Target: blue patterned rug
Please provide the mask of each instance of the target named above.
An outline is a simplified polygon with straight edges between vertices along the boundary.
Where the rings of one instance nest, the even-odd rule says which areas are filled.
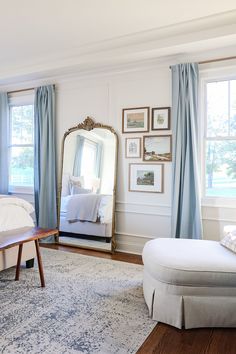
[[[135,353],[152,330],[156,323],[149,319],[142,292],[142,266],[65,252],[46,249],[42,250],[46,284],[46,288],[40,288],[39,275],[37,269],[22,269],[19,282],[14,281],[15,268],[13,268],[0,272],[0,353],[5,354],[36,354],[48,353],[52,354],[95,353],[109,354],[114,353],[120,354]]]

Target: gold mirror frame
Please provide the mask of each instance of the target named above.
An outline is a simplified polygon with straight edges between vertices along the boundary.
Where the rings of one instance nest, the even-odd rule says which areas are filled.
[[[100,123],[96,123],[92,118],[88,116],[83,122],[78,124],[78,125],[68,129],[64,134],[62,142],[61,154],[60,180],[58,186],[58,204],[57,202],[58,207],[57,211],[58,215],[58,234],[56,237],[56,243],[63,245],[72,246],[64,242],[59,241],[59,237],[60,216],[61,198],[62,184],[63,168],[64,156],[65,140],[67,136],[71,133],[82,129],[88,131],[90,131],[96,128],[106,129],[113,133],[115,137],[116,146],[115,151],[115,167],[114,174],[113,195],[113,199],[112,228],[112,232],[111,251],[107,250],[102,250],[99,248],[86,246],[82,246],[72,245],[75,247],[85,249],[91,249],[104,252],[113,253],[116,247],[115,234],[115,212],[116,194],[117,174],[118,152],[118,136],[116,132],[113,127]]]

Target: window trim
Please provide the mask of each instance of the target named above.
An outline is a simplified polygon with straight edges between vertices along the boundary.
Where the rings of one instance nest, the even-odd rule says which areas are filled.
[[[202,76],[200,80],[200,105],[199,109],[200,113],[200,121],[199,138],[201,143],[199,153],[201,157],[199,165],[200,170],[201,192],[201,205],[208,207],[235,207],[236,201],[236,197],[229,197],[213,196],[215,197],[206,196],[206,158],[205,154],[206,144],[207,141],[214,141],[218,139],[221,141],[226,140],[236,140],[236,136],[228,137],[221,137],[219,136],[211,138],[206,136],[207,128],[207,90],[207,84],[212,82],[225,81],[236,80],[236,73],[235,75],[236,68],[233,69],[232,72],[228,72],[227,68],[222,70],[219,69],[220,74],[216,75],[215,71],[211,72],[205,72]]]
[[[13,147],[33,147],[34,149],[34,144],[11,144],[11,124],[12,126],[11,113],[12,107],[16,107],[28,105],[33,105],[34,107],[34,90],[30,91],[26,94],[24,93],[23,95],[18,93],[14,95],[9,95],[9,121],[8,128],[9,126],[8,137],[8,171],[10,171],[10,149]],[[33,195],[34,193],[34,187],[28,186],[14,186],[9,184],[9,188],[8,189],[10,194],[22,194]]]

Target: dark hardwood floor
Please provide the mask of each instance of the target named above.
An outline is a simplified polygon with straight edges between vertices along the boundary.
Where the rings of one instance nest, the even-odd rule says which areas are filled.
[[[154,329],[139,349],[137,354],[236,354],[236,329],[212,328],[181,330],[175,328],[161,323],[158,323]],[[142,264],[142,260],[141,256],[119,252],[113,254],[97,251],[81,249],[76,247],[57,245],[40,244],[44,247],[50,248],[87,255],[132,263],[138,264]]]

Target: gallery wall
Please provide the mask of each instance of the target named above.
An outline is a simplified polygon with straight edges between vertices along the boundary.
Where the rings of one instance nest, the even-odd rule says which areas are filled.
[[[148,134],[156,135],[158,132],[122,134],[122,109],[127,108],[148,106],[153,107],[171,106],[171,79],[169,67],[164,67],[153,70],[144,70],[133,73],[115,74],[102,77],[98,77],[66,81],[57,84],[57,140],[59,145],[66,130],[82,121],[88,116],[93,117],[95,121],[113,126],[118,134],[119,140],[117,198],[116,203],[116,226],[117,248],[127,252],[141,253],[143,246],[147,240],[157,237],[170,237],[170,210],[171,176],[171,162],[164,163],[164,193],[128,192],[129,163],[142,163],[142,158],[129,159],[125,158],[125,137],[141,137]],[[163,135],[171,132],[163,131]],[[58,158],[60,153],[58,150]]]
[[[56,83],[57,107],[57,164],[59,177],[62,138],[65,131],[83,121],[87,116],[91,116],[95,121],[113,126],[117,132],[119,139],[116,206],[116,229],[117,249],[126,252],[141,254],[144,245],[147,241],[157,237],[170,237],[171,225],[171,162],[164,163],[164,193],[153,193],[129,192],[128,187],[129,163],[142,163],[142,159],[125,159],[125,137],[142,137],[145,133],[122,134],[122,109],[126,108],[150,106],[150,108],[171,106],[171,74],[168,63],[158,64],[158,65],[143,66],[133,71],[130,67],[126,70],[115,71],[108,73],[95,73],[89,76],[77,77],[72,75],[50,80],[43,80],[27,83],[28,87],[34,87],[52,82]],[[236,224],[236,209],[234,204],[206,203],[203,199],[202,207],[204,239],[219,240],[223,232],[224,224]],[[229,66],[229,73],[235,73],[236,62],[225,63],[214,64],[201,68],[201,77],[214,77],[221,72],[226,72],[224,67]],[[171,131],[158,132],[159,135],[171,134]],[[157,135],[156,131],[149,131],[148,135]],[[22,82],[17,87],[25,87],[26,83]],[[33,202],[33,197],[25,196],[29,200]],[[9,91],[13,88],[7,87]]]
[[[91,116],[97,121],[113,126],[118,134],[119,140],[117,192],[116,201],[116,229],[117,249],[122,251],[140,254],[145,243],[153,238],[160,237],[170,237],[171,225],[171,162],[164,162],[164,193],[153,193],[131,192],[128,189],[129,163],[142,163],[142,159],[125,159],[125,137],[142,137],[148,133],[136,133],[122,134],[122,109],[126,108],[150,106],[150,108],[171,106],[171,73],[168,65],[158,66],[133,72],[129,72],[82,78],[60,81],[57,85],[57,136],[58,146],[60,146],[64,132],[69,128],[83,121],[87,116]],[[235,208],[221,205],[203,205],[202,209],[203,215],[203,227],[205,239],[219,240],[223,232],[223,225],[235,223]],[[171,130],[159,132],[149,130],[149,135],[160,135],[171,134]],[[58,163],[60,153],[58,148]]]

